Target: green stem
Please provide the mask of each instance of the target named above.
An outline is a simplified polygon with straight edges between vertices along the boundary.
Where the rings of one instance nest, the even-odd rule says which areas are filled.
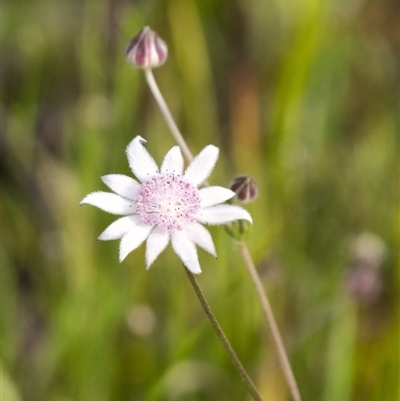
[[[144,70],[147,82],[151,90],[156,101],[159,106],[164,117],[171,131],[171,132],[179,146],[180,146],[185,157],[189,162],[193,160],[193,156],[184,139],[178,128],[162,95],[154,78],[153,71],[149,68]]]
[[[301,398],[297,384],[287,356],[287,354],[271,307],[268,299],[263,287],[262,283],[250,254],[246,242],[239,242],[238,246],[250,275],[261,303],[264,314],[270,328],[271,334],[277,350],[279,360],[291,393],[294,401],[301,401]]]
[[[239,247],[244,261],[252,280],[261,303],[262,308],[271,332],[274,343],[277,350],[278,358],[280,363],[291,394],[294,401],[302,401],[295,378],[289,362],[285,348],[269,302],[262,285],[262,283],[250,254],[246,242],[240,242]],[[144,69],[148,84],[172,133],[178,144],[181,148],[186,158],[189,162],[193,160],[193,156],[188,147],[173,118],[155,80],[151,69]],[[208,185],[206,181],[205,185]]]
[[[235,367],[246,386],[253,397],[257,401],[262,401],[262,398],[254,384],[244,368],[231,345],[223,331],[205,298],[193,273],[191,273],[188,269],[184,268],[187,274],[197,296],[205,312],[213,327],[230,357]]]

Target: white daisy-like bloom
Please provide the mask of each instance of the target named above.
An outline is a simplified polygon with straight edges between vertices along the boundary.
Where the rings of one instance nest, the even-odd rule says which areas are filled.
[[[215,248],[210,233],[202,224],[219,225],[242,219],[252,222],[250,214],[239,206],[224,204],[225,201],[233,197],[235,193],[229,189],[217,186],[198,188],[210,176],[218,157],[219,149],[212,145],[206,146],[184,171],[184,162],[179,146],[174,146],[166,155],[160,169],[154,160],[143,145],[146,141],[138,135],[131,141],[126,150],[130,167],[137,180],[124,175],[114,174],[103,176],[102,180],[114,193],[98,191],[88,194],[80,204],[90,204],[110,213],[123,216],[114,222],[99,236],[98,240],[111,240],[120,239],[119,259],[121,263],[129,253],[137,248],[146,240],[146,271],[171,241],[172,247],[183,263],[192,273],[199,274],[201,270],[196,249],[196,244],[216,257]]]

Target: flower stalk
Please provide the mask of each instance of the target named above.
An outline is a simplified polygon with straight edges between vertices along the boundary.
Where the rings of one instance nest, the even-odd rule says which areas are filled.
[[[144,70],[146,79],[148,84],[155,99],[162,113],[173,136],[177,143],[181,148],[184,155],[188,162],[190,162],[193,160],[193,156],[184,139],[177,126],[165,101],[160,91],[156,82],[151,68],[145,68]]]
[[[246,242],[242,241],[237,243],[243,260],[248,270],[254,285],[261,304],[262,309],[270,329],[271,333],[277,352],[279,361],[289,388],[291,394],[294,401],[301,401],[301,397],[284,345],[269,302],[262,285],[262,283],[248,249]],[[154,78],[151,68],[145,68],[146,79],[156,101],[170,129],[173,136],[181,147],[184,155],[188,161],[192,161],[193,157],[171,114]]]
[[[186,268],[185,269],[187,274],[193,288],[203,308],[215,331],[222,343],[235,367],[250,393],[256,401],[263,401],[256,387],[244,368],[218,322],[206,300],[193,273]],[[145,68],[144,70],[147,82],[154,97],[161,111],[174,138],[180,147],[187,161],[190,162],[193,160],[193,156],[177,126],[163,97],[156,82],[151,68]]]
[[[221,341],[224,347],[230,356],[231,360],[243,381],[251,394],[256,401],[262,401],[262,398],[254,384],[244,368],[231,345],[223,331],[211,309],[206,300],[200,288],[195,276],[187,269],[185,269],[189,279],[200,302],[204,310],[214,329]]]
[[[294,401],[301,401],[301,397],[299,391],[290,363],[288,359],[284,344],[277,325],[273,312],[268,299],[265,293],[262,283],[250,254],[246,242],[239,242],[237,244],[249,273],[261,303],[264,314],[270,328],[271,334],[278,354],[278,358],[285,376],[286,380]]]

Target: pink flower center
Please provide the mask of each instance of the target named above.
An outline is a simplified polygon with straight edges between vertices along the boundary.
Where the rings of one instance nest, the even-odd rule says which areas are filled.
[[[182,176],[176,175],[169,173],[164,174],[160,173],[152,177],[141,185],[138,196],[135,202],[137,212],[144,223],[152,226],[154,225],[161,226],[165,232],[171,233],[174,231],[183,229],[185,225],[195,222],[194,216],[200,208],[200,198],[198,189],[185,180]]]

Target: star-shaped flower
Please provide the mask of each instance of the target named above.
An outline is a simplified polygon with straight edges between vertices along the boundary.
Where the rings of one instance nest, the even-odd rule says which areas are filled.
[[[198,188],[209,177],[217,161],[219,149],[212,145],[206,146],[184,171],[184,162],[179,146],[174,146],[166,155],[160,169],[154,160],[143,145],[146,141],[142,137],[138,136],[131,141],[126,150],[130,167],[138,181],[125,175],[115,174],[103,176],[102,180],[114,193],[100,191],[91,193],[82,200],[80,204],[90,204],[112,214],[125,216],[115,221],[99,236],[98,240],[108,240],[121,239],[119,256],[120,262],[132,251],[137,248],[147,239],[146,248],[146,262],[148,270],[155,260],[166,247],[170,240],[174,250],[188,269],[195,274],[201,273],[196,248],[196,244],[216,257],[216,252],[210,233],[202,224],[218,225],[242,219],[252,222],[250,214],[244,209],[238,206],[222,204],[236,194],[229,189],[217,186]]]

